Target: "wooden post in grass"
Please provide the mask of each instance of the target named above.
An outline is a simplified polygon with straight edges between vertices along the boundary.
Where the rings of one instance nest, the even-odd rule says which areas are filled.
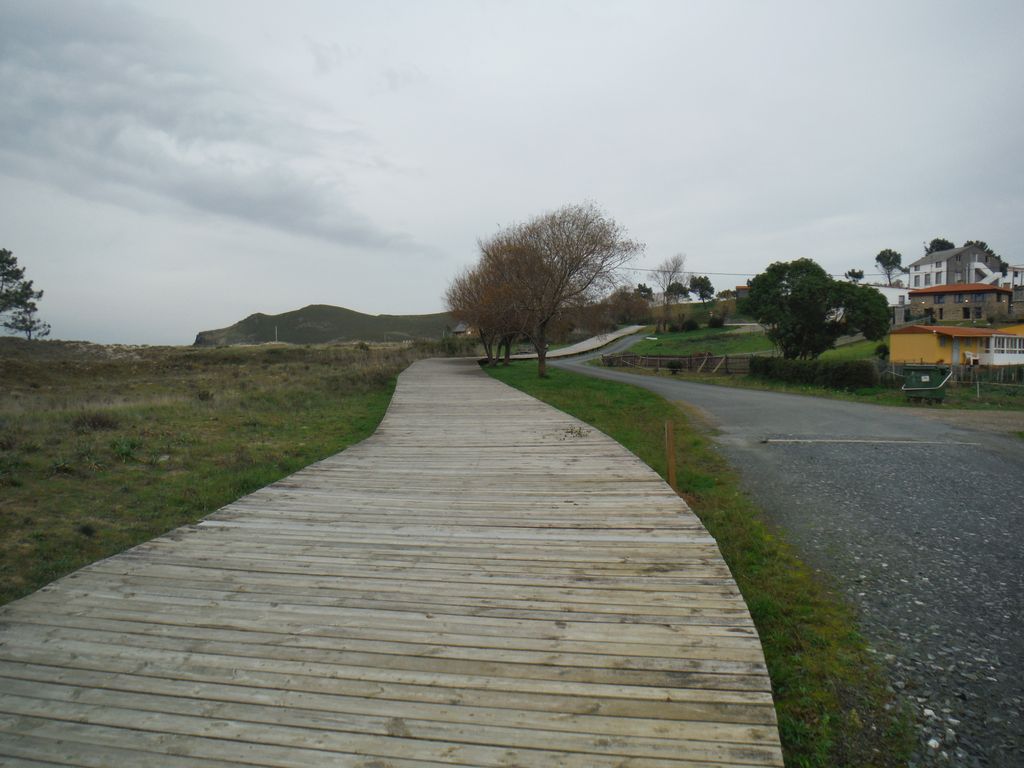
[[[672,489],[676,490],[675,442],[674,437],[673,421],[665,421],[665,442],[667,474],[667,480]]]

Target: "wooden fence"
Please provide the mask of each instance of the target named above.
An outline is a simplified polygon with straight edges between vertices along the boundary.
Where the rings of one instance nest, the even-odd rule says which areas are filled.
[[[622,354],[602,355],[602,364],[609,367],[632,367],[656,370],[673,370],[704,373],[731,374],[745,374],[749,372],[749,355],[715,355],[710,353],[696,354],[684,356]]]

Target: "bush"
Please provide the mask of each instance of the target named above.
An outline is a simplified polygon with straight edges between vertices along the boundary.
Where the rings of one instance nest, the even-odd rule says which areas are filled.
[[[889,358],[889,349],[888,345],[884,343],[881,343],[876,346],[875,351],[875,355],[879,358],[884,360]]]
[[[843,361],[801,360],[790,360],[774,357],[751,357],[750,362],[750,374],[758,377],[793,384],[816,386],[833,389],[855,390],[879,386],[879,374],[874,362],[866,360]]]
[[[722,328],[725,324],[725,320],[724,316],[718,315],[710,315],[708,321],[708,328]]]
[[[71,426],[77,433],[84,434],[91,432],[105,430],[113,430],[119,428],[119,421],[115,416],[103,412],[97,411],[82,413],[77,415],[72,419]]]
[[[676,374],[683,368],[681,360],[671,360],[667,363],[667,367],[672,375]]]
[[[699,322],[693,318],[687,318],[682,325],[682,330],[687,332],[692,331],[698,330],[700,326]]]

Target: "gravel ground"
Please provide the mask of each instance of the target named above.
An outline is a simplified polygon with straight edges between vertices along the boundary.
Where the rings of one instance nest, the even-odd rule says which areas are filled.
[[[860,610],[862,630],[918,718],[919,743],[912,765],[998,766],[1007,768],[1024,766],[1024,644],[1020,631],[1024,617],[1024,441],[1000,433],[1016,430],[1020,413],[1005,419],[922,412],[766,392],[724,388],[558,363],[578,371],[638,384],[695,408],[719,429],[719,444],[769,518],[809,563],[832,579]]]

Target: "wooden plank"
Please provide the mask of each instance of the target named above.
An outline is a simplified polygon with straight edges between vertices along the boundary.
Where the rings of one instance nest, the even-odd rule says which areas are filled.
[[[419,362],[403,375],[388,413],[374,437],[223,508],[206,519],[78,572],[0,610],[0,763],[16,765],[331,765],[742,766],[782,765],[770,685],[754,625],[714,542],[689,509],[650,469],[603,434],[485,377],[471,361]]]

